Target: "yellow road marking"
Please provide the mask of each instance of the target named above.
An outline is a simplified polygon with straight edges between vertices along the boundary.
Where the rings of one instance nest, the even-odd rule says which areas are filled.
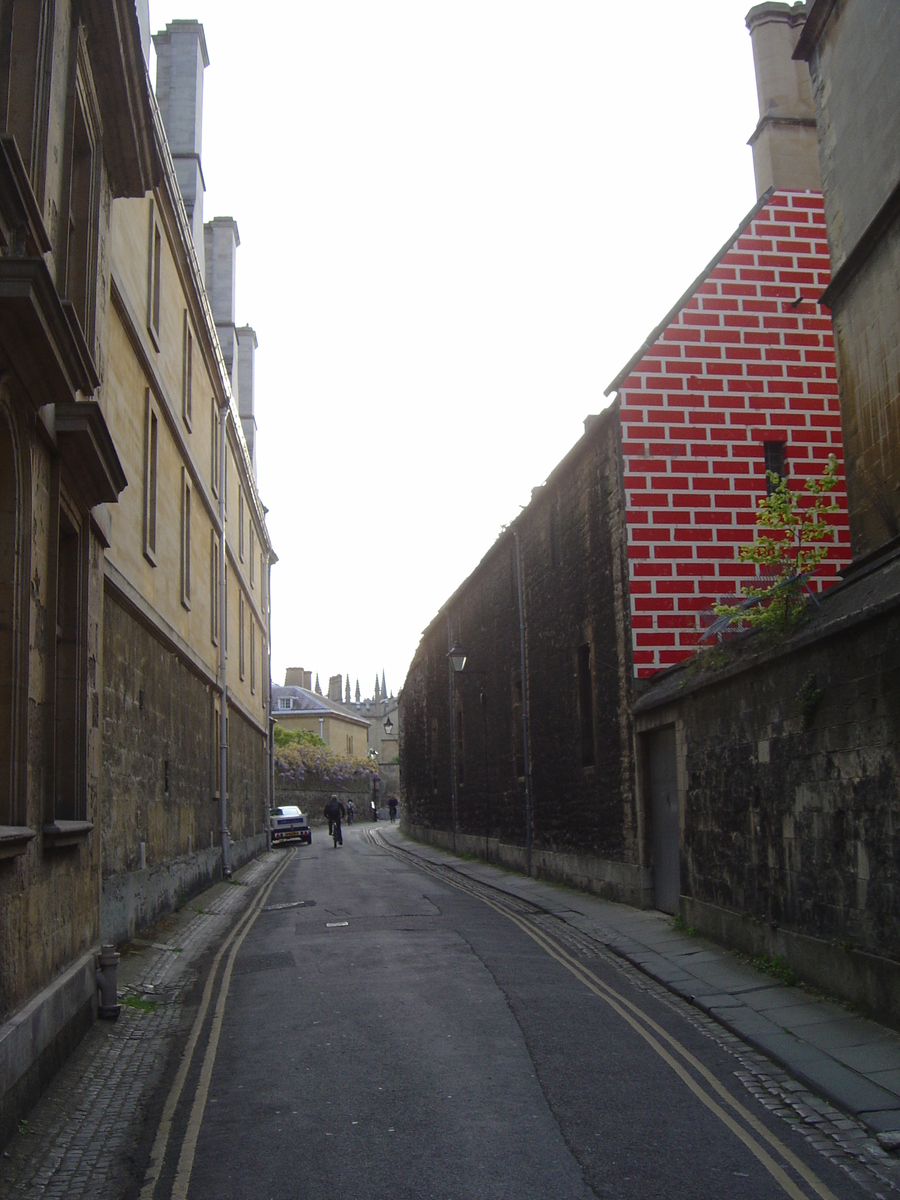
[[[210,1002],[220,962],[229,946],[242,929],[241,941],[264,904],[274,885],[297,852],[293,850],[279,866],[269,883],[229,934],[216,954],[205,985],[200,1005],[174,1081],[166,1100],[140,1195],[140,1200],[152,1200],[167,1151],[173,1118],[179,1101]]]
[[[676,1073],[701,1102],[734,1133],[794,1200],[809,1200],[766,1150],[710,1096],[660,1042],[659,1037],[669,1044],[759,1136],[769,1143],[822,1200],[838,1199],[817,1175],[752,1113],[733,1097],[715,1075],[674,1037],[633,1002],[599,978],[570,955],[551,936],[532,926],[528,920],[483,895],[461,881],[449,879],[430,864],[425,865],[410,852],[406,852],[422,869],[479,900],[514,923],[595,994],[613,1008],[654,1050]],[[640,1022],[652,1029],[652,1034]]]

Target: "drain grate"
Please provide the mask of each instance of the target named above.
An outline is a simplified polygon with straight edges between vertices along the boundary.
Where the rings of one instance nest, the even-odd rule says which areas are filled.
[[[298,901],[282,903],[267,906],[262,909],[263,912],[273,912],[305,907],[314,907],[316,902],[309,900],[302,900]]]

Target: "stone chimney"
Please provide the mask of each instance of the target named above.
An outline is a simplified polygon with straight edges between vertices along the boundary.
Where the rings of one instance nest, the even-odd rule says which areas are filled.
[[[205,284],[225,363],[230,379],[234,397],[239,403],[239,352],[235,324],[236,269],[236,249],[241,244],[236,221],[230,217],[217,217],[204,225]]]
[[[748,143],[752,148],[757,195],[761,196],[771,187],[794,191],[821,190],[814,98],[807,64],[793,60],[792,56],[807,16],[808,8],[803,2],[791,4],[769,0],[752,8],[745,18],[752,42],[760,116],[758,124]]]
[[[157,55],[156,94],[194,242],[194,246],[202,268],[203,252],[203,196],[205,186],[201,164],[202,130],[203,71],[209,64],[203,26],[195,20],[179,20],[168,23],[164,31],[152,36]]]
[[[250,326],[244,326],[235,330],[238,348],[238,404],[243,432],[250,456],[254,478],[257,474],[256,437],[257,427],[254,408],[255,354],[258,344],[255,332]]]
[[[296,686],[304,688],[307,690],[312,690],[312,673],[302,668],[287,668],[285,675],[285,682],[284,686]]]
[[[327,698],[331,701],[341,703],[343,699],[342,688],[342,675],[331,676],[329,680],[328,694]]]
[[[150,28],[149,0],[136,0],[136,8],[140,33],[141,46],[146,66],[149,68],[150,50],[151,43]]]

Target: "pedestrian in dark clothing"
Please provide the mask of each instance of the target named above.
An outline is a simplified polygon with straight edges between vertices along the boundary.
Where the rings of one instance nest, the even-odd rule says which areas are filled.
[[[388,803],[390,819],[392,823],[395,821],[398,804],[397,798],[394,794],[390,796]]]

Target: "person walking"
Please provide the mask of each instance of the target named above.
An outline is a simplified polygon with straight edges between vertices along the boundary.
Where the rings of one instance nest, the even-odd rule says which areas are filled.
[[[389,799],[388,804],[390,818],[391,824],[395,821],[398,805],[398,801],[396,796],[392,794]]]
[[[348,824],[352,825],[354,821],[355,811],[355,807],[352,799],[348,799],[347,804],[347,816]]]

